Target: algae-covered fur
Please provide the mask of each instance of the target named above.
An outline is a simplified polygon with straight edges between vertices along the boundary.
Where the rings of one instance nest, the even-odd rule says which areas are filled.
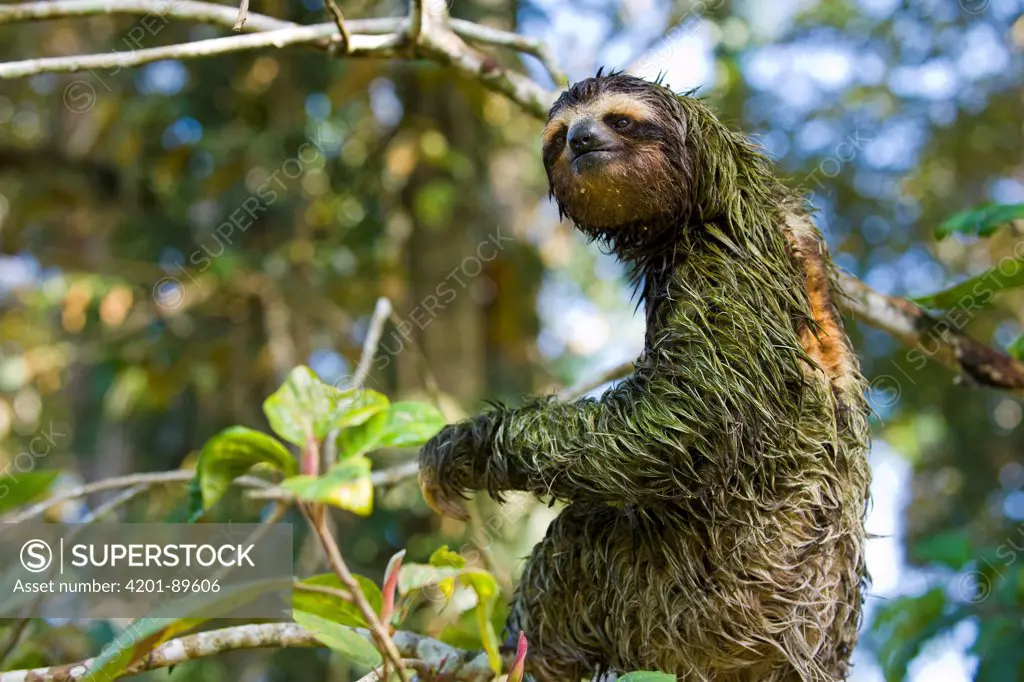
[[[444,429],[421,451],[421,484],[434,508],[455,514],[466,491],[486,490],[499,499],[504,491],[521,490],[568,503],[526,564],[508,623],[511,632],[525,631],[530,644],[527,670],[542,680],[585,678],[604,671],[662,670],[687,681],[742,682],[830,681],[844,679],[857,635],[865,583],[863,519],[869,487],[867,409],[864,383],[835,307],[836,280],[820,235],[809,220],[803,199],[777,181],[770,161],[749,140],[725,127],[702,102],[632,76],[601,74],[573,85],[553,106],[544,135],[544,162],[558,207],[586,234],[607,244],[631,268],[646,309],[646,341],[633,374],[597,399],[564,402],[538,398],[519,408],[495,408]]]

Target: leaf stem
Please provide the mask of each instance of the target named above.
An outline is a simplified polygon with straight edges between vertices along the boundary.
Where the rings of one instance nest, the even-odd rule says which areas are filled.
[[[321,543],[332,568],[350,592],[356,605],[366,620],[374,637],[385,656],[386,660],[394,666],[402,682],[409,682],[408,677],[402,665],[402,658],[391,637],[363,593],[357,581],[349,570],[333,537],[328,530],[325,521],[326,517],[323,505],[303,505],[303,509]]]

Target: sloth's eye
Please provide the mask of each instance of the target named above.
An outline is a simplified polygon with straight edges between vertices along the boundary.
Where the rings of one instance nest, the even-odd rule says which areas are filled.
[[[564,146],[566,142],[566,134],[563,132],[556,135],[554,139],[554,144],[559,147]]]
[[[624,130],[628,128],[632,123],[631,119],[625,116],[618,116],[613,119],[612,123],[612,127],[618,130]]]

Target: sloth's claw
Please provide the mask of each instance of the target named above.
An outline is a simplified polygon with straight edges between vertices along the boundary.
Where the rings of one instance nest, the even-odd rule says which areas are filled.
[[[437,482],[432,480],[433,477],[421,470],[419,477],[419,484],[425,500],[429,507],[436,513],[442,516],[448,516],[465,522],[469,517],[464,500],[461,496],[450,496]]]

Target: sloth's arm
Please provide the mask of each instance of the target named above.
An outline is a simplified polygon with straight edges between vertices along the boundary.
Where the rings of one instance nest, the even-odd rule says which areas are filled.
[[[499,500],[503,491],[521,490],[566,500],[584,497],[614,502],[643,504],[680,495],[682,491],[693,489],[694,473],[686,437],[674,439],[669,432],[680,427],[679,420],[631,378],[609,391],[599,400],[587,399],[570,402],[538,399],[516,409],[498,407],[447,427],[424,446],[420,454],[421,483],[428,501],[439,512],[460,517],[458,499],[471,490],[487,490]]]
[[[420,455],[421,486],[429,503],[440,513],[462,516],[460,500],[470,490],[486,490],[499,499],[503,491],[518,490],[569,501],[583,499],[640,506],[706,494],[720,485],[733,485],[735,470],[744,462],[771,481],[777,468],[792,466],[792,458],[764,457],[765,453],[785,453],[793,449],[804,413],[818,408],[805,402],[808,379],[790,320],[782,316],[769,297],[748,296],[745,302],[738,294],[732,308],[709,296],[704,310],[691,305],[690,319],[681,319],[682,313],[641,358],[643,369],[597,399],[573,401],[536,400],[516,409],[498,407],[447,427],[425,445]]]

